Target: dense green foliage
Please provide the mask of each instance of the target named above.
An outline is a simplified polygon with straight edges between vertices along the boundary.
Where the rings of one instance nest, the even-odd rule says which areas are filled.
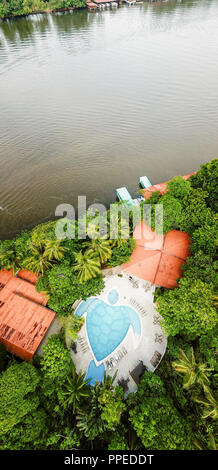
[[[106,372],[105,374],[103,383],[103,387],[100,387],[100,391],[98,399],[99,407],[101,411],[101,419],[106,422],[106,425],[109,430],[114,430],[120,423],[122,413],[126,410],[126,406],[123,401],[124,393],[122,388],[118,386],[115,390],[113,385],[116,375],[111,379],[111,377],[107,377]]]
[[[71,356],[68,350],[66,349],[58,336],[53,335],[48,339],[47,343],[43,348],[43,354],[41,358],[41,368],[44,374],[45,378],[49,380],[49,381],[53,381],[62,382],[69,374],[72,364]]]
[[[217,159],[214,159],[205,165],[201,165],[200,169],[195,176],[190,177],[191,186],[198,189],[200,188],[206,191],[208,195],[206,199],[208,206],[216,212],[218,212],[218,188],[217,184],[218,176],[218,170]]]
[[[139,437],[140,437],[145,448],[161,450],[188,449],[192,448],[191,442],[193,437],[192,433],[192,429],[189,423],[179,413],[175,407],[172,398],[168,395],[160,378],[148,371],[144,376],[138,388],[137,394],[129,397],[130,411],[130,420]]]
[[[114,247],[112,256],[111,257],[108,264],[111,268],[112,267],[119,265],[128,261],[131,255],[134,248],[135,248],[136,244],[135,240],[131,238],[126,242],[128,243],[123,244],[119,247]]]
[[[184,277],[179,282],[179,288],[174,290],[167,290],[160,296],[158,298],[156,302],[159,312],[164,319],[163,325],[169,335],[181,334],[194,340],[198,336],[200,336],[215,327],[217,322],[217,314],[216,309],[213,303],[214,294],[213,293],[213,286],[205,283],[198,279],[188,278]]]
[[[209,336],[205,335],[201,336],[200,340],[192,343],[179,336],[168,337],[168,347],[164,359],[156,372],[164,383],[168,395],[172,398],[177,409],[182,415],[191,425],[194,432],[192,439],[195,448],[202,449],[216,449],[215,441],[217,436],[217,426],[216,419],[208,418],[203,418],[203,405],[197,402],[198,398],[204,396],[208,389],[212,396],[212,401],[215,400],[217,386],[216,381],[216,371],[217,365],[216,352],[217,340],[213,331],[213,343],[208,351],[200,346],[201,338],[204,338],[204,344],[207,348],[212,335]],[[191,349],[194,345],[195,352]]]
[[[201,449],[216,449],[217,421],[217,402],[216,398],[217,380],[217,345],[218,341],[217,328],[217,240],[218,227],[217,214],[217,192],[218,160],[214,159],[207,164],[201,166],[200,170],[188,180],[184,181],[181,177],[174,178],[167,186],[167,193],[163,196],[157,192],[153,194],[147,203],[152,203],[152,218],[151,222],[154,229],[154,203],[163,204],[164,224],[164,234],[173,229],[185,231],[191,236],[190,245],[190,254],[183,268],[183,277],[178,280],[178,288],[171,290],[160,288],[155,291],[155,299],[157,308],[163,319],[163,327],[168,335],[168,349],[164,359],[157,372],[164,383],[168,393],[173,399],[177,409],[191,422],[196,436],[193,441],[196,448]]]
[[[173,335],[181,334],[184,338],[194,339],[213,330],[217,322],[216,303],[217,277],[217,241],[218,225],[217,214],[214,209],[215,205],[214,192],[217,192],[216,185],[218,166],[218,160],[213,160],[209,163],[201,166],[200,170],[188,180],[184,181],[181,177],[174,178],[167,186],[167,191],[165,195],[154,193],[149,200],[152,205],[152,226],[154,226],[154,202],[163,205],[164,223],[164,232],[174,229],[185,231],[191,235],[190,256],[184,268],[184,277],[178,281],[179,288],[171,291],[166,289],[157,290],[155,296],[158,309],[164,320],[164,327],[168,334]],[[176,206],[180,207],[179,212],[174,213]]]
[[[59,393],[59,400],[61,405],[66,409],[73,408],[73,412],[76,413],[85,397],[87,399],[90,395],[90,387],[88,387],[89,380],[85,380],[85,374],[82,374],[81,371],[77,374],[74,366],[71,365],[71,374],[68,374],[66,381],[62,389]]]
[[[103,383],[94,387],[89,386],[82,373],[77,374],[73,365],[68,351],[58,336],[53,336],[49,340],[39,361],[35,361],[35,365],[18,361],[9,363],[7,369],[0,374],[0,382],[1,397],[0,406],[0,449],[63,449],[79,448],[87,449],[90,443],[93,448],[93,441],[97,438],[98,446],[106,448],[109,433],[119,430],[122,414],[126,411],[126,405],[123,400],[123,390],[119,387],[115,388],[113,384],[113,378],[105,376]]]
[[[37,441],[45,426],[46,416],[45,412],[40,406],[40,399],[38,395],[38,389],[40,381],[40,375],[35,367],[27,363],[14,363],[8,367],[6,371],[2,372],[0,379],[0,391],[1,395],[0,406],[0,449],[19,449],[31,447]]]
[[[37,281],[37,290],[47,292],[49,306],[58,314],[62,327],[61,333],[50,338],[45,346],[41,357],[35,357],[33,363],[25,363],[10,356],[1,345],[0,350],[0,449],[99,449],[122,450],[159,449],[163,450],[182,449],[216,449],[218,411],[216,394],[217,388],[217,263],[216,253],[217,219],[215,197],[218,160],[213,160],[199,170],[196,175],[185,181],[180,177],[176,177],[168,184],[166,194],[154,193],[146,203],[152,205],[152,226],[154,225],[155,203],[163,206],[165,234],[172,229],[186,230],[191,236],[190,256],[183,268],[184,274],[174,290],[160,288],[155,291],[156,306],[163,318],[163,326],[168,336],[168,346],[165,356],[155,373],[145,372],[137,391],[124,400],[123,388],[114,386],[114,379],[105,375],[103,382],[91,387],[83,374],[76,372],[69,349],[84,321],[73,317],[72,305],[76,300],[99,294],[104,287],[101,268],[118,265],[128,260],[135,246],[132,236],[134,226],[131,218],[129,228],[127,222],[122,225],[127,238],[110,239],[109,233],[102,239],[91,240],[87,233],[83,240],[76,239],[55,240],[55,222],[43,224],[30,231],[25,231],[14,240],[1,242],[0,257],[1,268],[17,270],[25,267],[43,275]],[[96,231],[94,223],[90,230]],[[116,229],[113,223],[111,232]]]
[[[22,364],[16,364],[12,365],[4,372],[2,374],[0,378],[0,392],[1,396],[0,409],[0,434],[6,433],[21,421],[23,417],[36,410],[39,404],[39,400],[35,392],[39,381],[39,375],[33,367],[27,363],[23,362]]]
[[[49,296],[48,306],[56,312],[60,316],[72,315],[72,304],[78,299],[86,300],[90,296],[99,294],[104,287],[104,282],[101,275],[86,282],[80,283],[72,267],[65,264],[60,264],[54,266],[47,274],[38,280],[37,285],[37,290],[46,292]]]
[[[19,16],[26,15],[37,12],[54,11],[59,9],[76,8],[81,8],[86,6],[85,0],[47,0],[49,1],[41,0],[0,0],[0,18],[3,18],[11,16]]]

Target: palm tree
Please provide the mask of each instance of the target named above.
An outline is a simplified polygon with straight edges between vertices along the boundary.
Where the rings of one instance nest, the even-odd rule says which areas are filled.
[[[36,226],[32,231],[32,240],[34,244],[37,244],[37,242],[43,241],[47,239],[56,239],[55,232],[56,221],[51,221],[49,222],[43,223],[41,224]]]
[[[64,385],[61,394],[62,395],[61,400],[65,399],[63,402],[63,406],[65,409],[72,406],[74,414],[76,412],[82,399],[90,397],[90,390],[88,386],[89,380],[85,380],[85,375],[81,371],[77,374],[74,366],[72,369],[72,375],[67,377],[66,383]]]
[[[209,432],[208,435],[208,441],[206,446],[200,434],[197,438],[194,439],[193,443],[197,450],[218,450],[217,447],[215,439],[213,434],[211,433],[213,432]]]
[[[99,237],[99,224],[96,224],[90,221],[87,226],[86,234],[92,239],[94,239],[98,237]]]
[[[112,390],[114,390],[114,382],[117,376],[118,371],[117,369],[113,376],[107,375],[107,372],[105,371],[101,387],[106,388]]]
[[[184,375],[183,388],[188,389],[196,383],[201,385],[204,388],[208,383],[209,385],[208,373],[212,370],[208,368],[206,363],[197,364],[195,359],[194,352],[193,348],[191,348],[191,358],[190,360],[181,348],[178,355],[180,360],[179,362],[173,362],[172,365],[175,370],[179,373]]]
[[[85,282],[96,276],[101,274],[99,257],[98,259],[92,252],[90,254],[90,250],[88,250],[83,254],[81,250],[79,253],[75,255],[75,259],[76,263],[75,262],[74,270],[78,272],[78,278],[80,283]]]
[[[205,419],[209,417],[215,420],[218,419],[218,405],[217,401],[212,394],[209,388],[205,386],[204,389],[205,397],[196,397],[195,396],[194,401],[200,404],[204,405],[204,410],[202,416],[203,419]]]
[[[38,275],[40,274],[44,274],[44,272],[52,266],[52,263],[45,257],[43,253],[39,253],[41,252],[33,245],[32,244],[31,249],[32,255],[28,258],[26,260],[24,264],[24,267],[29,270]]]
[[[52,266],[52,261],[57,261],[63,258],[66,248],[61,246],[61,241],[56,239],[42,239],[36,237],[37,233],[34,236],[34,241],[30,245],[31,253],[31,257],[27,258],[24,264],[26,269],[28,269],[36,274],[44,274],[44,272]]]
[[[211,433],[213,432],[209,432],[209,436],[208,445],[209,450],[218,450],[216,442],[213,434]]]
[[[101,265],[102,264],[104,264],[112,255],[111,242],[112,241],[103,239],[97,238],[90,241],[91,242],[86,242],[86,246],[90,247],[91,248],[87,251],[90,253],[94,253],[93,254],[100,258]]]
[[[127,243],[128,240],[130,235],[130,229],[129,224],[126,220],[122,218],[122,222],[120,218],[121,217],[118,217],[112,213],[110,215],[110,219],[108,225],[109,236],[113,244],[113,246],[117,246],[120,247]]]
[[[106,238],[107,236],[107,211],[106,211],[101,214],[97,211],[92,215],[87,216],[86,222],[87,226],[86,229],[86,234],[89,238],[93,239],[100,238]]]
[[[66,248],[62,247],[61,244],[61,240],[53,239],[55,240],[50,240],[46,241],[45,246],[44,256],[49,260],[53,260],[54,259],[59,260],[63,258],[66,250]]]
[[[9,240],[7,244],[7,242],[2,243],[0,247],[0,264],[2,269],[4,268],[8,270],[12,270],[13,274],[19,269],[19,265],[18,263],[16,251],[13,244]]]

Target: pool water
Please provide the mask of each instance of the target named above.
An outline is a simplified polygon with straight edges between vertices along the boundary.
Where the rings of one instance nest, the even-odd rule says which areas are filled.
[[[87,373],[85,379],[86,381],[88,378],[89,382],[89,385],[94,386],[96,383],[97,382],[101,383],[103,379],[105,370],[104,364],[103,363],[99,366],[97,368],[93,359],[92,361],[90,361]]]
[[[108,303],[98,298],[91,298],[81,303],[76,312],[76,316],[81,316],[87,311],[86,322],[86,328],[87,334],[92,351],[95,358],[98,362],[102,361],[114,351],[124,339],[131,325],[136,336],[141,334],[141,326],[140,319],[137,312],[129,306],[125,305],[114,305],[117,301],[119,297],[119,293],[114,289],[108,293]]]
[[[118,294],[117,290],[114,289],[110,291],[108,295],[108,300],[110,304],[114,304],[117,303],[117,302],[119,298],[119,292]]]

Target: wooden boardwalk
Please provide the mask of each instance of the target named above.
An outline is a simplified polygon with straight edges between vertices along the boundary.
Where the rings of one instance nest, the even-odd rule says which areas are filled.
[[[90,10],[94,10],[98,8],[101,8],[101,6],[106,6],[110,5],[111,7],[116,6],[115,4],[117,4],[117,6],[120,4],[121,4],[121,0],[86,0],[86,4],[88,9]]]

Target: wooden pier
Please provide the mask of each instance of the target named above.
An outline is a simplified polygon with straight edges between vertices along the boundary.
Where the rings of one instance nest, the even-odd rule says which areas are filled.
[[[136,0],[123,0],[123,3],[125,3],[129,5],[133,5],[136,4]]]
[[[97,7],[97,5],[91,1],[89,1],[87,0],[86,3],[88,10],[95,10]]]
[[[86,3],[88,10],[96,10],[97,8],[99,9],[112,8],[116,8],[121,4],[121,0],[86,0]]]

